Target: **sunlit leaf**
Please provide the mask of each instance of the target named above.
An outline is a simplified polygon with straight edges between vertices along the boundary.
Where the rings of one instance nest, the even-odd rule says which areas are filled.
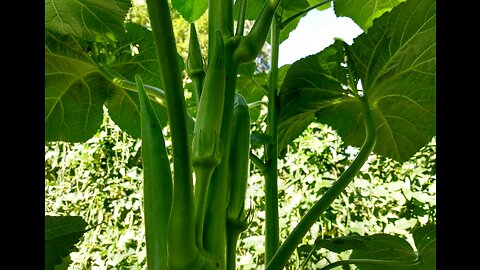
[[[352,96],[345,90],[347,85],[351,88],[356,87],[348,83],[347,74],[352,74],[354,79],[359,79],[370,104],[372,115],[377,131],[377,141],[374,152],[402,162],[410,158],[435,135],[436,67],[436,24],[435,1],[431,0],[415,1],[411,0],[399,5],[390,12],[377,19],[368,33],[364,33],[355,39],[351,47],[339,41],[319,53],[300,60],[293,64],[286,76],[280,95],[281,103],[279,126],[279,147],[284,147],[300,134],[315,117],[321,122],[330,125],[336,129],[346,144],[360,147],[364,140],[365,133],[360,103],[359,99]],[[338,44],[344,44],[343,49]]]
[[[45,27],[50,30],[60,34],[65,34],[74,36],[81,39],[100,42],[101,41],[113,41],[119,38],[122,34],[124,30],[124,21],[131,4],[131,0],[45,0]]]
[[[173,8],[179,12],[185,20],[189,22],[193,22],[195,21],[203,15],[207,9],[208,5],[208,0],[172,0],[172,4]]]
[[[337,16],[345,16],[350,18],[361,28],[365,31],[372,26],[373,20],[379,17],[384,13],[389,11],[397,5],[406,0],[334,0],[334,9]]]

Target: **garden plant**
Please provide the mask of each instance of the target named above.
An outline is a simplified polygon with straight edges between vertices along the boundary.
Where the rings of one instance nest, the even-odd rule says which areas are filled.
[[[352,181],[373,153],[401,162],[407,161],[431,141],[435,134],[436,60],[436,0],[377,1],[357,0],[320,1],[316,0],[146,0],[150,27],[145,27],[125,20],[132,3],[128,0],[45,0],[45,141],[83,142],[91,138],[101,127],[105,107],[109,116],[122,130],[141,140],[141,159],[143,167],[143,211],[148,269],[235,269],[237,245],[240,235],[249,226],[251,210],[245,203],[251,163],[259,170],[264,178],[265,204],[265,269],[283,269],[303,238]],[[314,120],[333,127],[348,146],[361,147],[346,169],[308,210],[285,240],[279,237],[278,159],[291,152],[289,146]],[[337,252],[352,250],[350,258],[327,265],[323,269],[354,265],[360,269],[435,269],[435,224],[430,224],[413,231],[414,248],[402,238],[386,234],[338,237],[318,240],[318,246]],[[279,68],[279,47],[303,16],[313,9],[325,9],[332,4],[337,16],[348,16],[365,31],[350,45],[339,39],[324,50]],[[70,240],[79,238],[87,224],[74,217],[67,219],[46,216],[46,239],[49,243],[46,263],[59,264],[56,254],[67,255],[52,242],[71,228]],[[187,61],[178,54],[171,17],[172,8],[191,24]],[[255,61],[266,41],[272,46],[269,74],[255,72]],[[202,51],[194,23],[207,11],[208,17],[208,47]],[[262,126],[253,125],[263,105],[268,113]],[[171,143],[165,144],[165,132],[169,133]],[[250,30],[245,29],[246,21],[254,22]]]

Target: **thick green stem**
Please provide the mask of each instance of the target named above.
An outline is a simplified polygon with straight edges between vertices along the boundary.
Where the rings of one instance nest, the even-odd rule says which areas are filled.
[[[172,142],[174,174],[173,196],[168,228],[168,262],[170,269],[182,269],[189,268],[198,258],[198,250],[195,244],[194,208],[192,174],[186,121],[187,114],[180,70],[178,64],[176,45],[170,13],[168,0],[146,0],[149,15],[162,77],[165,90]]]
[[[265,176],[265,210],[266,214],[265,249],[265,257],[266,265],[272,259],[279,246],[279,229],[278,206],[278,184],[277,186],[278,170],[277,130],[278,124],[278,111],[277,107],[278,101],[278,67],[280,36],[280,23],[276,15],[271,24],[271,42],[272,46],[271,65],[269,83],[267,123],[266,134],[272,138],[271,143],[265,146],[266,165],[270,173]]]
[[[321,215],[349,184],[360,170],[363,165],[367,160],[375,145],[376,139],[376,133],[371,114],[367,98],[365,95],[361,100],[363,111],[363,115],[366,132],[366,137],[364,143],[355,159],[347,169],[322,197],[314,205],[301,220],[292,232],[278,250],[267,266],[266,270],[281,270],[286,264],[300,242],[304,236]]]
[[[209,59],[213,55],[213,51],[215,36],[216,31],[220,31],[222,34],[225,40],[233,36],[233,0],[208,0],[208,49],[208,53]]]

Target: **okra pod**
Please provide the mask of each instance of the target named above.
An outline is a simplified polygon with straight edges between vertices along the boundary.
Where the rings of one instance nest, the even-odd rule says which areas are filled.
[[[141,132],[142,146],[141,150],[143,169],[144,211],[147,251],[147,263],[149,269],[167,269],[167,230],[164,229],[167,227],[172,201],[172,178],[168,156],[166,149],[162,131],[162,127],[146,93],[145,88],[141,79],[140,75],[136,74],[135,76],[140,104]]]
[[[267,0],[264,5],[253,26],[249,33],[245,36],[241,38],[241,40],[236,48],[234,52],[234,61],[238,63],[246,63],[255,60],[262,48],[265,42],[269,32],[272,19],[281,0]]]
[[[232,135],[230,157],[229,161],[230,171],[230,179],[228,203],[227,214],[227,221],[233,225],[239,222],[241,223],[245,220],[244,215],[244,207],[245,197],[250,168],[250,162],[249,158],[250,148],[250,118],[248,105],[244,97],[236,92],[233,114],[232,125],[233,130]]]
[[[249,158],[250,148],[250,118],[248,105],[244,97],[236,92],[233,112],[232,127],[232,135],[229,162],[229,176],[227,218],[227,270],[235,270],[236,258],[235,260],[237,242],[240,233],[248,227],[248,222],[247,215],[244,208],[247,185],[250,169],[250,162]]]
[[[205,212],[205,206],[209,183],[213,172],[220,162],[222,154],[220,136],[224,103],[225,83],[224,48],[224,42],[220,31],[216,31],[216,35],[214,52],[210,59],[198,108],[192,143],[192,165],[195,172],[196,180],[195,190],[196,212],[196,230],[197,246],[203,247],[203,224]]]
[[[190,27],[189,52],[187,59],[187,73],[192,80],[196,92],[197,104],[198,104],[200,99],[202,90],[203,82],[205,77],[204,62],[202,55],[201,50],[196,31],[195,24],[191,22]]]

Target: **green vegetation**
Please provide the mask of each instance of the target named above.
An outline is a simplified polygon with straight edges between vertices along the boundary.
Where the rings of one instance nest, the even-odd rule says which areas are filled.
[[[149,0],[137,10],[130,0],[45,0],[45,94],[46,194],[53,194],[46,201],[46,267],[66,267],[72,247],[85,234],[71,260],[88,269],[123,268],[233,270],[239,267],[271,270],[307,268],[333,269],[337,268],[426,270],[436,268],[435,182],[436,78],[436,0],[401,0],[380,3],[363,0],[237,0]],[[339,39],[322,51],[282,67],[278,65],[279,47],[305,14],[314,9],[322,10],[333,5],[336,15],[351,17],[364,31],[351,45]],[[266,42],[270,44],[269,69],[257,64]],[[89,258],[77,260],[80,253]]]
[[[84,143],[50,142],[45,145],[45,215],[77,215],[83,217],[88,224],[97,226],[86,233],[77,246],[78,250],[71,254],[72,262],[69,269],[146,269],[145,231],[142,214],[142,184],[141,141],[120,130],[106,114],[101,130],[94,137]],[[336,253],[317,246],[319,239],[351,235],[369,235],[382,232],[397,235],[412,242],[412,229],[436,222],[436,178],[435,139],[407,162],[401,163],[385,157],[373,155],[352,182],[311,229],[289,262],[287,269],[296,269],[305,262],[308,269],[316,269],[349,256],[350,252]],[[305,213],[345,169],[358,152],[357,148],[346,146],[333,128],[317,123],[312,123],[301,136],[290,145],[291,150],[279,162],[279,226],[282,239],[287,236]],[[239,237],[237,253],[237,265],[239,269],[257,269],[264,261],[264,236],[265,206],[263,184],[263,177],[252,163],[246,193],[245,209],[248,214],[249,227]],[[171,143],[167,135],[165,144]]]

